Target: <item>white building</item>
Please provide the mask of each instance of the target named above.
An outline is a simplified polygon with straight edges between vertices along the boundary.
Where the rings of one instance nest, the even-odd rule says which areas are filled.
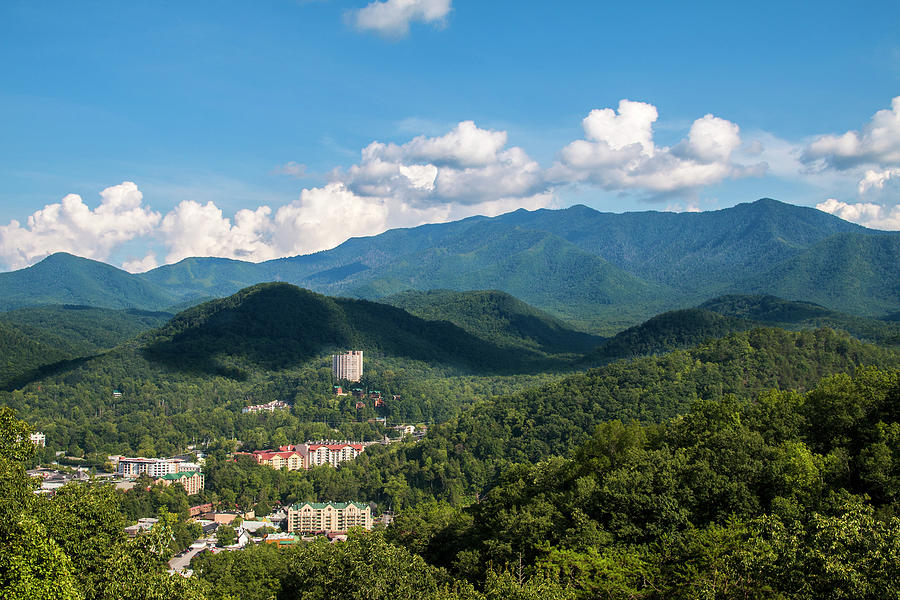
[[[157,479],[170,474],[175,474],[179,472],[179,464],[186,462],[180,459],[168,458],[149,458],[139,457],[133,458],[123,457],[119,457],[117,471],[119,475],[129,478],[135,478],[145,473],[152,478]],[[191,467],[196,467],[196,465],[191,464]],[[192,468],[188,470],[196,470]]]
[[[323,465],[330,465],[335,467],[341,462],[354,459],[360,455],[366,447],[360,443],[338,442],[340,443],[307,443],[306,468]]]
[[[332,355],[332,376],[334,380],[346,380],[354,382],[360,380],[363,374],[363,350],[352,350],[344,354],[340,354]]]
[[[30,434],[30,441],[36,446],[41,447],[45,447],[45,435],[41,432],[37,432]]]

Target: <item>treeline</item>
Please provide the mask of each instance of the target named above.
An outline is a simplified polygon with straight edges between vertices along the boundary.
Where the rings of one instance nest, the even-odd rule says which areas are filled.
[[[177,518],[168,513],[162,513],[158,525],[148,534],[129,541],[124,532],[126,521],[120,506],[122,495],[109,485],[73,484],[60,489],[52,498],[35,495],[36,480],[27,476],[23,467],[35,449],[28,437],[31,429],[7,407],[0,407],[0,557],[0,589],[4,598],[15,600],[116,600],[127,598],[199,599],[203,597],[202,585],[199,581],[168,576],[166,563],[177,548],[174,533]]]
[[[699,399],[716,401],[733,395],[746,401],[771,388],[807,391],[823,377],[838,373],[852,373],[862,365],[897,367],[900,363],[897,352],[862,343],[829,330],[790,332],[773,329],[759,329],[732,335],[689,350],[615,363],[542,386],[478,403],[447,422],[432,427],[424,440],[367,449],[362,456],[336,470],[280,473],[248,461],[217,461],[208,470],[207,485],[209,491],[249,509],[261,497],[268,504],[305,500],[360,499],[399,509],[435,499],[458,505],[473,501],[503,469],[515,464],[533,464],[553,455],[565,455],[589,437],[598,423],[613,420],[656,423],[688,412]]]
[[[414,581],[421,580],[421,597],[524,598],[696,598],[875,599],[900,597],[900,391],[900,371],[867,368],[852,377],[844,374],[825,378],[809,393],[772,390],[745,402],[732,396],[695,402],[689,413],[660,424],[643,425],[609,421],[598,426],[588,440],[568,456],[509,466],[472,505],[460,508],[444,502],[427,502],[400,511],[383,536],[372,534],[333,548],[321,543],[289,550],[256,547],[238,554],[205,557],[196,564],[212,598],[389,598],[393,586],[400,597],[413,597]],[[331,589],[319,586],[327,571]],[[353,576],[363,572],[368,585]]]

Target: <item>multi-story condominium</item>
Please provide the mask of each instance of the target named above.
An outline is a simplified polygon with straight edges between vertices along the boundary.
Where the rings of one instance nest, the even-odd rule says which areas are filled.
[[[165,475],[178,472],[178,464],[184,462],[180,459],[160,458],[147,458],[139,457],[135,458],[119,457],[118,464],[117,473],[122,476],[129,478],[135,478],[145,473],[152,478],[156,479]]]
[[[364,450],[365,446],[359,443],[340,442],[338,443],[307,443],[306,468],[313,466],[326,465],[336,466],[341,462],[354,459],[360,455]]]
[[[187,471],[189,472],[170,473],[156,479],[154,483],[161,483],[167,486],[174,484],[179,484],[183,486],[188,495],[196,494],[203,490],[204,486],[204,475],[196,471]]]
[[[290,470],[308,469],[313,466],[328,465],[335,466],[344,461],[354,459],[365,450],[365,443],[337,442],[308,442],[303,444],[280,446],[278,451],[260,450],[249,452],[236,452],[234,456],[250,456],[258,463],[277,469],[286,468]]]
[[[241,456],[251,456],[257,463],[269,466],[275,469],[287,468],[289,470],[299,470],[307,468],[305,454],[292,449],[285,451],[256,451],[248,453],[239,452],[234,455]]]
[[[45,447],[45,435],[41,432],[37,432],[30,434],[30,441],[36,446],[41,447]]]
[[[320,503],[305,502],[292,505],[288,510],[287,529],[289,533],[316,533],[320,532],[333,533],[343,533],[354,527],[361,527],[368,530],[373,526],[370,505],[354,502],[338,503],[334,502]]]
[[[353,350],[343,354],[338,354],[332,355],[332,377],[336,380],[347,380],[352,382],[359,381],[363,374],[363,350]]]

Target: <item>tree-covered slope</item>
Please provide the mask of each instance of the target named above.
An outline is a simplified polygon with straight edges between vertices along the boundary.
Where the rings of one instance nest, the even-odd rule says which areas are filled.
[[[175,296],[165,289],[105,263],[78,257],[65,253],[57,253],[28,268],[0,274],[0,310],[8,310],[21,307],[48,304],[74,304],[110,308],[134,308],[157,310],[167,307],[175,301]]]
[[[814,209],[764,199],[717,211],[681,214],[658,212],[611,214],[577,206],[562,210],[517,211],[493,218],[475,217],[454,222],[393,230],[375,236],[351,239],[331,250],[255,264],[218,258],[191,258],[138,275],[58,254],[29,269],[0,275],[1,308],[46,303],[76,303],[110,307],[161,308],[204,297],[227,295],[251,284],[281,280],[324,293],[376,298],[410,290],[447,289],[455,290],[498,289],[592,331],[611,334],[662,311],[689,305],[721,293],[771,293],[787,298],[817,302],[835,310],[875,316],[900,310],[896,283],[898,233],[869,230]]]
[[[29,374],[36,374],[40,367],[79,356],[79,347],[63,338],[44,332],[25,329],[0,320],[0,390],[6,387],[14,381]]]
[[[0,321],[35,331],[41,331],[63,338],[86,354],[111,348],[145,331],[162,326],[175,315],[169,312],[128,309],[115,310],[79,305],[46,305],[17,309],[0,314]]]
[[[900,345],[900,325],[880,319],[860,317],[831,310],[815,303],[799,301],[791,301],[768,295],[725,295],[710,300],[697,307],[723,315],[766,325],[775,326],[791,329],[828,327],[845,331],[861,340],[892,345]]]
[[[772,294],[783,298],[804,300],[818,303],[833,309],[865,316],[879,316],[900,308],[900,235],[843,234],[826,239],[805,251],[733,287],[734,292]]]
[[[150,336],[143,351],[147,358],[178,368],[227,373],[230,368],[224,365],[243,363],[249,368],[277,370],[299,365],[324,353],[341,350],[360,349],[378,355],[386,355],[433,363],[460,365],[477,371],[494,372],[529,370],[546,355],[522,344],[516,349],[503,348],[487,338],[478,337],[449,322],[422,319],[396,307],[364,300],[327,297],[289,284],[271,283],[253,286],[225,299],[211,301],[185,311]]]
[[[457,419],[434,430],[419,451],[423,459],[439,447],[445,453],[449,468],[468,473],[474,488],[484,485],[500,466],[509,462],[532,462],[553,454],[564,454],[575,445],[581,443],[597,424],[612,419],[657,422],[685,413],[696,399],[716,400],[732,394],[742,398],[750,398],[769,388],[809,390],[823,377],[836,373],[851,373],[862,365],[896,368],[900,365],[900,355],[897,351],[863,343],[828,329],[794,332],[770,328],[758,328],[728,335],[687,350],[677,350],[664,355],[621,361],[565,378],[559,382],[482,403],[465,412]]]
[[[109,349],[154,327],[159,327],[172,317],[170,313],[141,311],[136,309],[115,310],[73,305],[49,305],[18,309],[0,314],[0,354],[2,361],[0,368],[0,389],[18,385],[47,373],[56,368],[64,368],[68,361],[90,356]]]
[[[595,365],[618,359],[659,354],[695,345],[707,340],[724,336],[730,333],[749,329],[755,326],[754,322],[748,320],[725,316],[700,308],[693,308],[666,312],[656,316],[639,325],[627,329],[606,340],[585,357],[585,363]]]
[[[531,306],[509,294],[495,290],[459,292],[447,290],[431,290],[427,291],[409,291],[379,299],[380,302],[396,306],[426,320],[441,320],[448,321],[479,337],[506,347],[527,347],[552,354],[584,352],[598,345],[603,338],[575,331],[565,323],[546,313]]]
[[[588,253],[559,237],[545,232],[516,228],[495,235],[496,224],[485,222],[472,227],[462,236],[418,254],[396,260],[392,264],[367,273],[366,278],[346,289],[355,295],[376,298],[408,289],[422,290],[443,288],[457,290],[499,289],[535,306],[573,322],[583,321],[587,316],[594,321],[599,316],[624,321],[637,316],[649,316],[677,294],[664,286],[644,281],[625,272],[598,256]]]
[[[637,212],[619,214],[598,212],[581,205],[558,211],[518,211],[497,218],[518,225],[552,232],[638,276],[687,291],[704,291],[720,287],[723,282],[737,282],[748,274],[758,272],[761,265],[770,265],[786,259],[835,234],[850,232],[877,233],[820,211],[765,198],[751,203],[743,203],[727,209],[695,213]]]

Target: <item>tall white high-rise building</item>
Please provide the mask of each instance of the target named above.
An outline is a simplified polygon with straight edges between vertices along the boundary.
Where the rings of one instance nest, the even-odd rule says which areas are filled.
[[[361,379],[363,372],[363,350],[353,350],[343,354],[332,355],[332,375],[335,380],[346,380],[354,382]]]

